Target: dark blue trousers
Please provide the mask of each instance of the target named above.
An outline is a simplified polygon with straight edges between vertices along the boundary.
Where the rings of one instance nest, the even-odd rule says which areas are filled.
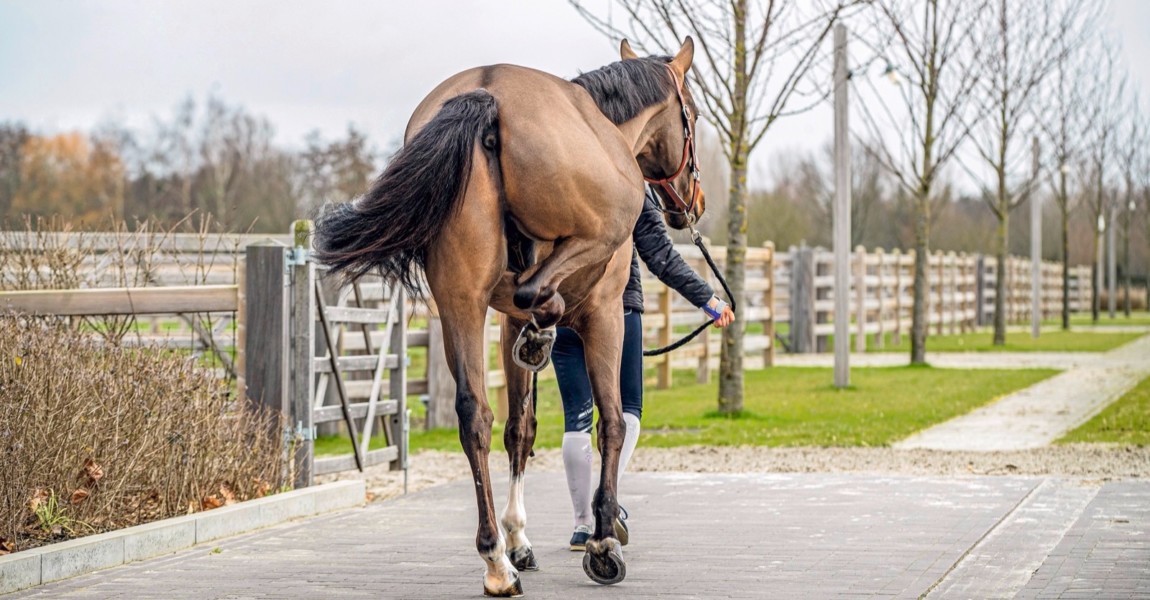
[[[565,432],[591,432],[594,405],[592,390],[587,372],[583,343],[573,329],[559,326],[551,357],[556,373],[564,410]],[[623,411],[641,418],[643,402],[643,335],[641,313],[628,310],[624,314],[624,335],[620,376],[620,387]]]

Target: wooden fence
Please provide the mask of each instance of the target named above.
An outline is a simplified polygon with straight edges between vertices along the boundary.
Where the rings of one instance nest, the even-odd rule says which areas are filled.
[[[888,341],[897,345],[910,329],[914,290],[913,285],[914,253],[875,251],[858,247],[851,258],[850,319],[855,351],[866,351],[868,335],[873,347],[880,348]],[[833,253],[822,249],[802,247],[779,254],[776,260],[777,308],[776,322],[788,323],[790,351],[802,353],[827,351],[834,330],[834,270]],[[996,264],[991,256],[935,252],[928,260],[927,320],[930,334],[966,332],[990,323],[994,313]],[[1006,315],[1009,323],[1028,323],[1031,315],[1031,268],[1029,259],[1009,257],[1006,264]],[[1061,263],[1044,262],[1041,269],[1041,308],[1044,320],[1061,314]],[[1071,311],[1087,310],[1090,304],[1089,267],[1079,266],[1070,270]]]
[[[290,236],[169,234],[157,239],[134,234],[25,234],[0,231],[0,283],[6,289],[43,283],[45,287],[59,287],[62,280],[51,272],[51,261],[31,261],[14,250],[41,248],[66,258],[73,253],[75,289],[32,290],[0,292],[0,308],[79,315],[136,315],[150,322],[150,336],[136,336],[141,343],[169,343],[173,338],[187,340],[200,349],[213,345],[222,356],[231,348],[219,348],[219,331],[231,332],[236,364],[228,370],[242,379],[245,367],[247,314],[243,252],[250,246],[291,246]],[[824,351],[833,332],[833,254],[822,249],[796,248],[777,254],[770,243],[747,251],[744,316],[748,330],[744,350],[747,369],[773,365],[777,325],[785,323],[791,352]],[[913,291],[913,253],[857,250],[852,258],[851,329],[856,349],[898,342],[909,332]],[[966,331],[989,322],[993,313],[995,264],[992,259],[964,254],[936,253],[930,256],[928,302],[929,327],[932,334]],[[441,324],[425,305],[409,302],[404,308],[408,326],[404,335],[408,360],[417,366],[407,369],[406,392],[428,403],[429,425],[454,424],[454,387],[443,356]],[[702,313],[643,270],[646,301],[644,325],[645,348],[663,346],[702,321]],[[707,329],[697,340],[665,356],[648,359],[658,388],[671,387],[673,369],[693,369],[701,383],[709,380],[720,359],[719,330]],[[1028,322],[1030,306],[1030,261],[1012,257],[1007,264],[1007,312],[1010,322]],[[488,341],[489,387],[505,407],[505,380],[497,349],[499,327],[495,312],[489,314]],[[1061,306],[1061,271],[1058,263],[1043,263],[1043,316],[1053,319]],[[371,326],[361,335],[341,335],[339,352],[368,354],[385,343],[383,326]],[[1088,267],[1077,267],[1071,271],[1071,311],[1087,310],[1091,304]],[[717,290],[721,289],[698,250],[690,244],[675,247]],[[349,399],[362,400],[371,393],[372,382],[348,378],[345,387]],[[188,313],[206,313],[218,318],[214,329],[206,332]],[[725,247],[710,248],[721,268],[726,259]],[[554,377],[552,369],[540,375],[543,379]]]

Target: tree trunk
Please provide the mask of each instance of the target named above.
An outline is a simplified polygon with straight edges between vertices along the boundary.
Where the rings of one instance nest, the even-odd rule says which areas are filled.
[[[1124,242],[1122,266],[1122,274],[1124,294],[1124,316],[1130,319],[1131,315],[1130,286],[1130,264],[1129,260],[1130,254],[1130,241],[1129,228],[1130,214],[1128,210],[1125,216],[1123,242]]]
[[[1061,310],[1062,330],[1070,330],[1069,289],[1069,274],[1070,270],[1069,261],[1069,238],[1068,209],[1064,196],[1061,208],[1061,247],[1062,269],[1062,305]],[[1066,178],[1063,174],[1063,180]]]
[[[722,330],[721,359],[719,378],[718,410],[722,414],[737,414],[743,410],[744,391],[743,368],[743,353],[745,328],[745,260],[747,244],[746,185],[746,167],[747,151],[737,151],[731,163],[727,256],[724,275],[730,288],[736,308],[734,322]]]
[[[1008,224],[1009,212],[1003,211],[997,225],[995,247],[996,270],[995,287],[996,292],[994,310],[994,322],[993,345],[998,346],[1005,346],[1006,328],[1006,315],[1005,311],[1006,289],[1006,260],[1008,241]]]
[[[916,203],[914,230],[915,236],[915,251],[911,340],[911,365],[926,365],[925,354],[926,335],[928,326],[926,304],[929,282],[928,278],[929,250],[929,228],[930,208],[928,191],[920,190]]]
[[[1101,265],[1098,256],[1100,249],[1101,239],[1101,235],[1097,228],[1094,228],[1093,238],[1091,278],[1091,286],[1092,292],[1091,307],[1092,323],[1097,324],[1099,320],[1101,304],[1099,282]]]

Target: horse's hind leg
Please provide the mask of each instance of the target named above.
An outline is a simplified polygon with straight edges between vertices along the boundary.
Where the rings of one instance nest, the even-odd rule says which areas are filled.
[[[488,462],[489,458],[493,415],[487,399],[484,336],[486,313],[492,290],[504,269],[506,259],[503,237],[491,233],[500,231],[501,221],[498,197],[488,169],[474,168],[459,212],[447,226],[443,234],[429,252],[426,271],[428,283],[442,319],[446,357],[457,386],[456,399],[460,442],[467,456],[473,477],[478,508],[477,550],[485,562],[484,591],[488,596],[507,597],[523,595],[519,574],[506,555],[506,546],[496,519]]]
[[[526,322],[505,316],[502,328],[502,348],[508,392],[508,418],[504,435],[504,439],[510,466],[508,503],[502,515],[501,523],[507,534],[508,554],[514,566],[521,571],[539,569],[530,543],[525,533],[526,517],[524,501],[524,478],[527,462],[531,454],[536,434],[536,419],[531,387],[530,373],[513,365],[511,360],[512,342]]]

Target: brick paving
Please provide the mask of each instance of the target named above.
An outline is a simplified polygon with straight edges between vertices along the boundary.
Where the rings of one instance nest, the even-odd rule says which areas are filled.
[[[639,473],[629,476],[624,502],[631,513],[632,543],[624,549],[629,571],[625,582],[608,588],[594,584],[581,572],[581,554],[567,550],[570,514],[562,474],[542,473],[528,476],[528,531],[543,570],[523,575],[528,599],[582,598],[922,598],[989,598],[998,597],[1053,598],[1150,598],[1150,482],[1087,482],[1011,477],[942,478],[851,474],[737,474]],[[476,517],[471,484],[461,481],[364,508],[279,526],[151,560],[34,588],[5,598],[180,598],[259,599],[298,598],[480,598],[482,565],[473,548]],[[497,481],[496,490],[506,490],[506,480]]]

